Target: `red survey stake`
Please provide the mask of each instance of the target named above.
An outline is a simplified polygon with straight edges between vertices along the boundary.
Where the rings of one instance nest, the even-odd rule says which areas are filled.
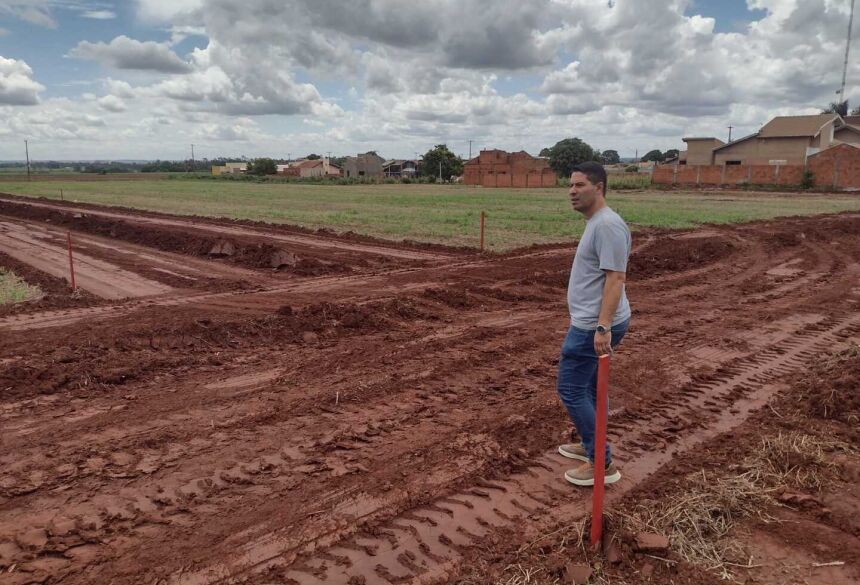
[[[72,242],[70,230],[68,233],[67,231],[68,249],[69,257],[70,273],[71,287],[74,292],[76,289],[76,285],[74,267],[72,251]]]
[[[603,511],[605,468],[605,454],[608,411],[608,389],[610,358],[609,354],[598,357],[597,395],[595,418],[594,482],[593,491],[593,503],[591,533],[591,544],[593,548],[598,547],[601,540],[603,524]]]

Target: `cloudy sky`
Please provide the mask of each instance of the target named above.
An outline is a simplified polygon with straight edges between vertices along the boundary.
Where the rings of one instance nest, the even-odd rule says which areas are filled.
[[[375,0],[0,0],[0,160],[22,159],[25,138],[35,159],[180,159],[189,157],[192,142],[197,157],[302,155],[313,152],[342,155],[374,149],[388,157],[411,157],[441,142],[463,156],[485,147],[536,152],[565,137],[579,136],[598,149],[617,149],[624,157],[654,149],[680,148],[685,135],[725,137],[731,124],[735,138],[755,131],[774,115],[816,113],[819,107],[835,100],[841,79],[850,0]],[[860,46],[856,46],[849,70],[847,96],[854,106],[860,104]]]

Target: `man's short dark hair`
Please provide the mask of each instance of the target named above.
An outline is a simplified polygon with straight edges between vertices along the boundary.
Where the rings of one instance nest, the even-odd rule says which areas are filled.
[[[573,167],[571,173],[579,172],[587,176],[588,180],[595,185],[599,183],[603,183],[603,193],[606,197],[607,187],[607,174],[602,164],[595,161],[586,161]]]

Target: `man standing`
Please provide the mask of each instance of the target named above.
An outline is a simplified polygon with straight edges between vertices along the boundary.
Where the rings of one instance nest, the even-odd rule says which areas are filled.
[[[586,217],[586,227],[577,247],[568,287],[568,301],[571,324],[562,346],[558,379],[558,393],[578,433],[581,443],[564,444],[559,447],[559,453],[566,457],[582,461],[582,465],[565,473],[565,479],[574,485],[589,486],[594,485],[595,414],[598,356],[610,353],[627,332],[631,313],[625,290],[625,275],[632,242],[629,229],[621,217],[606,204],[607,175],[602,165],[596,162],[586,162],[574,167],[571,175],[569,195],[573,208]],[[610,447],[607,442],[605,484],[617,482],[622,476],[612,461]]]

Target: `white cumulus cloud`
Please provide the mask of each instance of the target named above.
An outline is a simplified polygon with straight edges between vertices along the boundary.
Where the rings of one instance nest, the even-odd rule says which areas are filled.
[[[35,105],[39,103],[39,93],[45,90],[44,86],[33,79],[33,71],[24,61],[9,59],[0,56],[0,104],[15,105]]]
[[[70,51],[69,56],[82,59],[94,60],[108,66],[120,69],[153,71],[165,73],[189,73],[192,69],[190,64],[184,61],[171,50],[167,43],[159,43],[152,41],[139,41],[122,35],[113,39],[110,43],[82,41]]]

